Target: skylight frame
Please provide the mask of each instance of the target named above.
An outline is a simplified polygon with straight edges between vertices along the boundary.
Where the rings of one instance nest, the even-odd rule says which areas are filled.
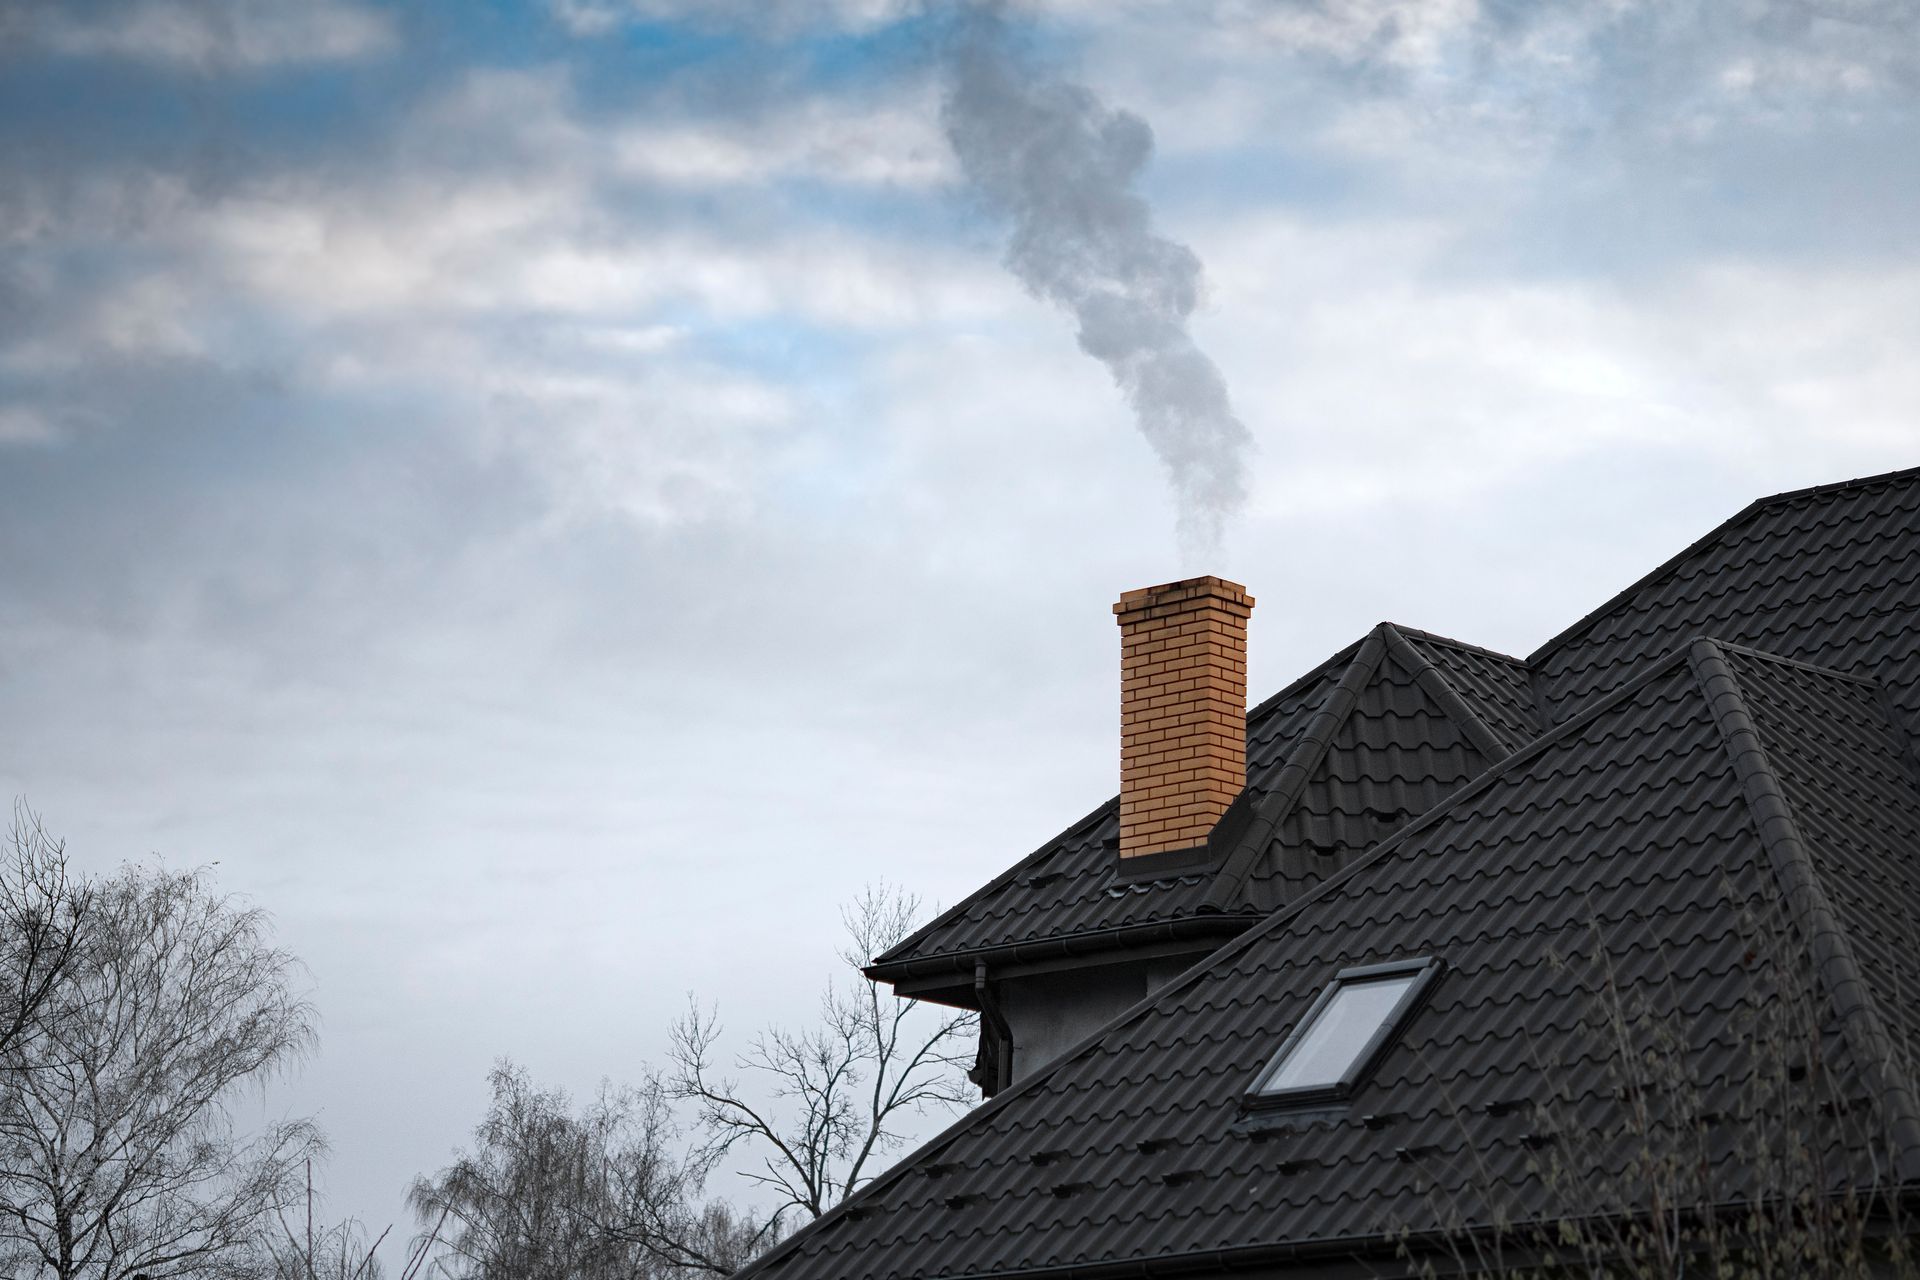
[[[1421,957],[1340,969],[1322,989],[1257,1075],[1242,1101],[1247,1109],[1264,1111],[1343,1101],[1370,1075],[1383,1054],[1427,996],[1445,965],[1436,957]],[[1265,1089],[1266,1082],[1276,1077],[1344,986],[1409,975],[1413,978],[1337,1080],[1279,1089]]]

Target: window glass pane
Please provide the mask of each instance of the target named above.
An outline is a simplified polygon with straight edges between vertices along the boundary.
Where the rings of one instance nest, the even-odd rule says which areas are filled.
[[[1419,975],[1410,973],[1379,979],[1341,984],[1274,1075],[1264,1085],[1263,1092],[1338,1083],[1398,1001]]]

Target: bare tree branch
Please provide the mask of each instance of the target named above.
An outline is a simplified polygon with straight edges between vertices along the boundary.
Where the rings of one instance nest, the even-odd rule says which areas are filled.
[[[432,1272],[448,1280],[626,1280],[731,1274],[778,1240],[792,1221],[818,1216],[863,1185],[904,1141],[909,1115],[964,1104],[973,1096],[963,1074],[972,1015],[893,998],[862,975],[856,982],[829,981],[815,1022],[802,1029],[768,1028],[721,1066],[722,1028],[713,1011],[690,999],[686,1013],[670,1027],[667,1069],[628,1089],[609,1086],[577,1112],[563,1093],[536,1089],[524,1071],[504,1062],[495,1069],[490,1112],[475,1132],[475,1148],[433,1178],[416,1180],[410,1202],[421,1221],[445,1224]],[[882,886],[870,890],[842,914],[850,944],[843,957],[856,968],[910,931],[920,910],[917,900]],[[752,1212],[704,1196],[707,1179],[728,1160],[745,1162],[736,1172],[759,1193]]]
[[[672,1028],[666,1084],[674,1098],[693,1103],[712,1160],[744,1147],[754,1151],[760,1171],[741,1175],[775,1196],[761,1223],[762,1233],[776,1238],[789,1215],[810,1219],[824,1213],[872,1178],[880,1161],[905,1141],[901,1125],[910,1115],[965,1106],[973,1097],[962,1072],[976,1016],[892,996],[862,973],[855,982],[831,981],[822,997],[819,1023],[801,1033],[770,1028],[732,1061],[738,1076],[721,1076],[713,1056],[722,1031],[713,1014],[691,1001],[686,1015]],[[856,970],[911,932],[920,913],[919,899],[882,884],[870,887],[841,913],[849,944],[840,957]]]
[[[0,872],[0,1054],[44,1034],[38,1018],[71,966],[94,903],[94,890],[88,883],[70,878],[63,844],[48,835],[37,816],[24,803],[16,802]]]
[[[291,988],[298,962],[270,944],[265,914],[215,894],[203,873],[129,868],[110,880],[78,889],[66,883],[56,844],[16,822],[10,877],[63,893],[68,905],[52,933],[68,951],[56,978],[46,986],[29,1027],[0,1047],[0,1260],[24,1256],[60,1280],[252,1276],[263,1240],[296,1191],[295,1173],[322,1144],[306,1121],[284,1121],[250,1136],[236,1132],[227,1106],[245,1086],[261,1084],[298,1061],[312,1042],[311,1010]]]

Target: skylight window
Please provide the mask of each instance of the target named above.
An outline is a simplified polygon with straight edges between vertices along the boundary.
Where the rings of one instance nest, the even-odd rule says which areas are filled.
[[[1346,1096],[1365,1076],[1420,1001],[1441,967],[1438,960],[1427,958],[1343,969],[1316,999],[1258,1078],[1248,1096],[1249,1105],[1264,1107],[1337,1100]]]

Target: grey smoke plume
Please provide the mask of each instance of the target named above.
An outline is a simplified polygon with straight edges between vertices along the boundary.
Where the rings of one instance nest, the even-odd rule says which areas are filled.
[[[1149,206],[1131,187],[1153,151],[1153,131],[1139,116],[1109,109],[1083,86],[1050,78],[1012,46],[997,3],[966,6],[946,51],[948,82],[942,113],[945,130],[966,177],[984,200],[1013,223],[1004,262],[1029,291],[1071,313],[1081,349],[1106,365],[1133,410],[1139,428],[1166,466],[1176,497],[1178,542],[1189,568],[1219,556],[1225,524],[1246,501],[1244,462],[1252,437],[1231,409],[1224,379],[1188,333],[1187,321],[1200,299],[1203,267],[1189,248],[1153,233]]]

